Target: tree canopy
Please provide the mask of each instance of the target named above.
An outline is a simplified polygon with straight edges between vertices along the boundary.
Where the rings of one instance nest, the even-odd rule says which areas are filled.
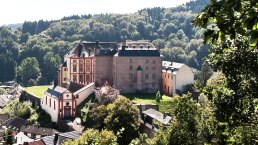
[[[248,134],[257,133],[258,131],[256,126],[258,122],[257,118],[258,74],[258,19],[258,10],[257,12],[258,2],[251,0],[237,0],[233,1],[227,0],[213,0],[210,5],[197,15],[194,20],[194,24],[205,29],[204,36],[204,42],[211,45],[211,52],[208,58],[208,61],[215,71],[221,71],[225,77],[224,81],[220,81],[217,85],[207,85],[205,91],[216,107],[215,115],[220,125],[218,129],[221,131],[221,143],[239,141],[232,138],[242,133],[236,131],[240,131],[244,128],[249,128]],[[254,136],[250,135],[250,140],[254,143],[255,139]],[[236,132],[229,132],[229,130],[233,130]]]

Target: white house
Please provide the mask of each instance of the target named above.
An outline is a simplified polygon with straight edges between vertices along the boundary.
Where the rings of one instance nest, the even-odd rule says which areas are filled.
[[[59,119],[71,119],[76,117],[76,112],[77,106],[81,103],[92,93],[93,93],[94,83],[91,83],[87,85],[74,83],[71,82],[68,88],[64,88],[56,85],[57,83],[49,87],[45,93],[45,95],[41,100],[41,106],[51,117],[52,122],[58,122]]]
[[[19,145],[24,143],[25,142],[30,142],[35,140],[33,139],[32,139],[25,135],[24,132],[19,132],[16,136],[15,134],[16,145]]]
[[[185,85],[193,84],[194,82],[194,74],[191,68],[185,64],[181,63],[172,62],[166,61],[162,61],[162,70],[163,88],[163,92],[169,95],[173,95],[177,93],[181,93],[183,90]]]

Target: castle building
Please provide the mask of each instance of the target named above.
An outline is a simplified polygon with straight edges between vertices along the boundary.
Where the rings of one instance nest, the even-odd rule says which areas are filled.
[[[151,93],[155,93],[160,90],[161,74],[162,68],[160,51],[151,44],[152,43],[141,41],[143,42],[127,42],[124,40],[120,46],[114,42],[80,42],[64,56],[64,62],[61,66],[58,72],[58,77],[53,86],[49,87],[41,101],[41,105],[44,110],[49,113],[53,122],[57,122],[59,119],[70,118],[74,118],[76,115],[76,110],[79,104],[87,98],[93,91],[94,87],[99,87],[107,82],[112,86],[120,90],[121,93],[133,93],[138,92]]]
[[[143,92],[146,93],[156,93],[160,89],[161,69],[161,56],[159,51],[151,44],[147,42],[123,42],[122,48],[114,55],[113,60],[113,86],[122,90],[120,92],[127,93]]]
[[[160,88],[161,70],[161,56],[159,50],[152,45],[151,43],[147,42],[127,42],[124,40],[120,48],[118,44],[113,42],[81,42],[68,53],[64,58],[65,62],[61,67],[58,75],[59,79],[59,85],[63,87],[68,87],[70,82],[74,82],[81,83],[86,85],[93,82],[97,86],[103,85],[103,82],[108,82],[114,87],[120,89],[122,93],[131,93],[140,92],[153,93],[157,92]]]

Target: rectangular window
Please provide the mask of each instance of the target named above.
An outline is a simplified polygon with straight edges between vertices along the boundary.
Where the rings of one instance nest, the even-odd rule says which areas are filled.
[[[133,73],[130,73],[129,75],[129,79],[133,79]]]
[[[79,75],[79,82],[82,83],[83,81],[83,75]]]
[[[155,88],[155,84],[152,84],[152,87]]]
[[[55,100],[54,102],[54,111],[55,109]]]
[[[132,70],[133,68],[133,66],[131,64],[129,67],[129,70]]]
[[[149,62],[148,58],[146,61],[147,65]]]
[[[129,87],[130,89],[133,88],[133,84],[129,84]]]
[[[155,67],[152,67],[152,70],[155,70]]]
[[[73,75],[73,81],[76,82],[76,75]]]
[[[77,72],[77,66],[75,65],[73,65],[73,72]]]
[[[66,81],[66,77],[65,76],[64,81]]]
[[[47,97],[46,95],[46,99],[45,102],[47,106]]]
[[[83,72],[83,65],[81,63],[79,66],[79,71],[82,72]]]
[[[152,63],[155,64],[155,60],[153,60]]]
[[[145,89],[148,89],[148,84],[145,84]]]
[[[49,107],[51,107],[51,98],[49,98]]]
[[[75,60],[73,60],[73,63],[77,63],[77,61]]]
[[[145,74],[145,79],[147,80],[149,78],[148,74]]]
[[[90,82],[90,76],[88,75],[86,75],[86,82]]]
[[[148,66],[146,66],[146,70],[150,69],[148,67]]]
[[[155,80],[155,74],[152,74],[152,79]]]
[[[168,80],[169,78],[169,73],[168,75]]]
[[[64,68],[64,71],[67,71],[67,68]]]
[[[90,72],[90,65],[86,65],[86,72]]]

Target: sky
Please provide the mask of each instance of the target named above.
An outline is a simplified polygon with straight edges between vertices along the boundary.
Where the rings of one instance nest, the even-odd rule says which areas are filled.
[[[25,21],[33,21],[42,19],[45,20],[55,20],[60,19],[64,16],[68,16],[76,14],[80,15],[83,14],[116,13],[120,13],[121,14],[138,12],[137,11],[144,8],[161,7],[174,7],[182,4],[191,0],[1,0],[0,3],[1,6],[0,11],[0,26],[6,24],[22,23]]]

